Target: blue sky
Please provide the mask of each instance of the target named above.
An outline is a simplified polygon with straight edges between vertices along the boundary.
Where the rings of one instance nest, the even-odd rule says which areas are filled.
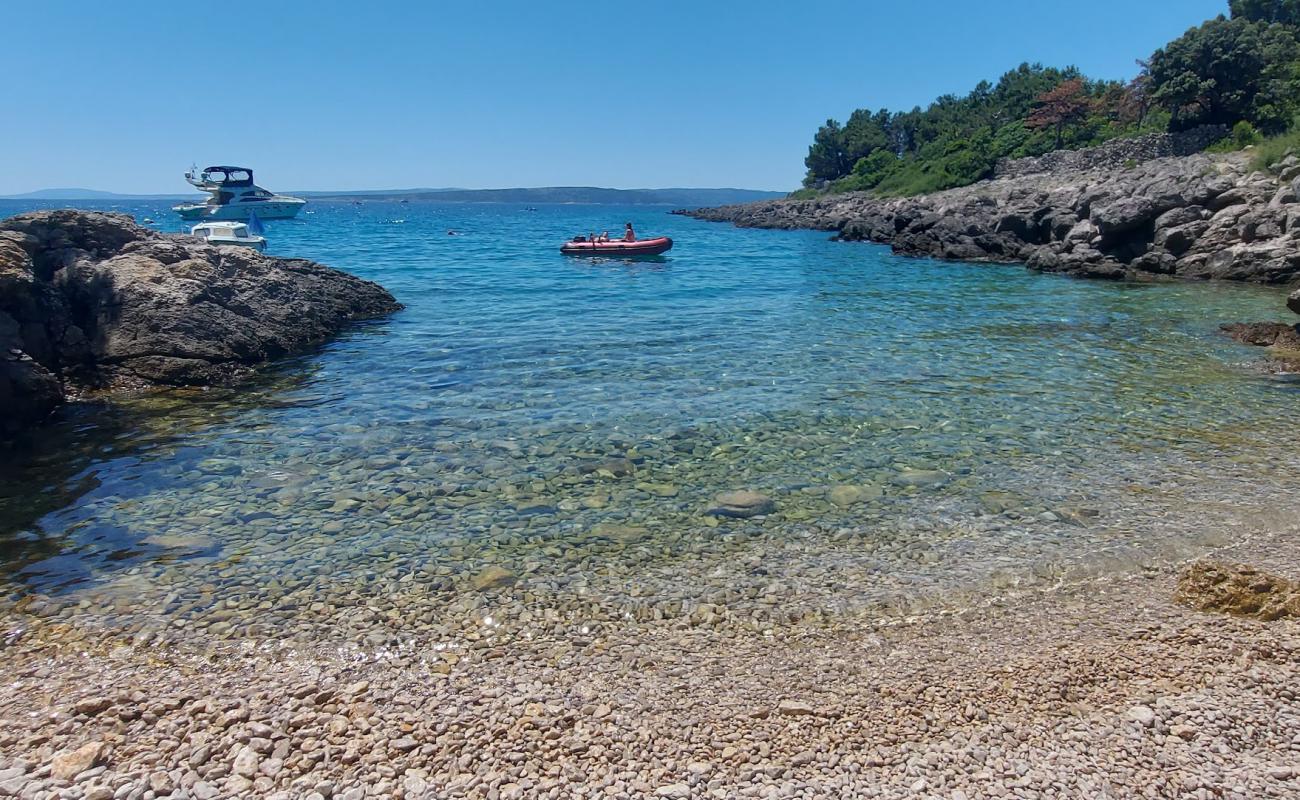
[[[1093,78],[1129,78],[1140,58],[1193,25],[1226,10],[1226,0],[1091,0],[1086,4],[1038,0],[932,0],[928,2],[708,2],[591,3],[392,0],[201,4],[112,0],[45,0],[6,5],[0,61],[5,111],[0,127],[0,194],[73,186],[128,192],[180,192],[187,188],[179,175],[191,162],[248,164],[266,186],[283,191],[436,186],[482,187],[592,185],[620,187],[727,186],[786,190],[797,186],[811,133],[829,116],[843,120],[856,107],[910,108],[947,92],[962,93],[1024,61],[1078,66]]]

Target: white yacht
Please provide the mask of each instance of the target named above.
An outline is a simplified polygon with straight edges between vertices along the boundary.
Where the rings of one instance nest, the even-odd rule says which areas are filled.
[[[266,239],[262,236],[251,233],[248,225],[244,223],[224,221],[202,223],[191,228],[191,234],[200,238],[213,245],[232,245],[250,247],[260,252],[264,251],[266,246]]]
[[[255,185],[251,169],[231,166],[211,166],[196,175],[197,169],[192,169],[184,175],[189,183],[211,195],[207,201],[199,203],[184,203],[174,206],[174,210],[185,220],[247,220],[252,212],[262,219],[285,219],[295,217],[308,201],[296,197],[275,194]]]

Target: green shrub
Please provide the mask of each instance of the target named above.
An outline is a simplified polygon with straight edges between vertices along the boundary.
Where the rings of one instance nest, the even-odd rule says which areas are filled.
[[[1237,145],[1238,149],[1242,149],[1259,141],[1260,135],[1253,125],[1249,122],[1245,120],[1240,120],[1233,126],[1230,137],[1233,143]]]
[[[1266,138],[1255,145],[1251,163],[1253,169],[1262,171],[1270,169],[1290,153],[1300,152],[1300,125],[1280,135]]]

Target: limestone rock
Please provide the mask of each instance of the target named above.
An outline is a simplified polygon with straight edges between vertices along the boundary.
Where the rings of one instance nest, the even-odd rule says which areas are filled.
[[[869,485],[840,485],[832,488],[828,495],[830,503],[839,507],[847,507],[881,497],[883,493],[880,487]]]
[[[779,702],[777,712],[781,716],[797,717],[802,716],[813,716],[817,714],[816,709],[810,704],[800,701],[786,699]]]
[[[1246,565],[1231,565],[1207,561],[1199,561],[1188,566],[1179,577],[1175,598],[1179,602],[1201,611],[1216,611],[1268,620],[1274,620],[1285,616],[1300,617],[1300,586],[1285,578],[1266,573]]]
[[[0,417],[3,437],[43,419],[62,398],[65,384],[94,389],[156,385],[228,384],[246,375],[259,363],[318,345],[352,320],[391,313],[401,307],[383,287],[310,261],[269,257],[246,248],[213,246],[191,237],[165,235],[137,225],[127,215],[69,210],[28,212],[0,221]]]
[[[757,492],[745,490],[720,493],[715,498],[716,506],[710,509],[708,513],[717,516],[737,518],[748,518],[770,513],[775,509],[775,503],[770,497]]]
[[[891,480],[895,485],[905,487],[933,487],[940,486],[948,482],[951,477],[948,473],[940,470],[906,470],[894,476]]]
[[[66,750],[54,756],[50,765],[52,777],[59,780],[70,780],[77,775],[102,763],[106,754],[107,746],[102,742],[97,741],[85,744],[73,750]]]
[[[496,565],[492,565],[485,568],[476,575],[471,582],[474,589],[483,591],[510,586],[515,582],[516,576],[508,570]]]
[[[256,751],[249,746],[243,746],[232,763],[232,770],[235,775],[246,778],[251,778],[257,775],[260,759]]]

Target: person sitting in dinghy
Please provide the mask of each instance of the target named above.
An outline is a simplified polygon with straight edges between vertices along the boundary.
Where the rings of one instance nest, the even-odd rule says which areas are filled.
[[[636,242],[636,237],[633,228],[632,223],[628,222],[625,225],[626,230],[623,239],[626,242]]]

